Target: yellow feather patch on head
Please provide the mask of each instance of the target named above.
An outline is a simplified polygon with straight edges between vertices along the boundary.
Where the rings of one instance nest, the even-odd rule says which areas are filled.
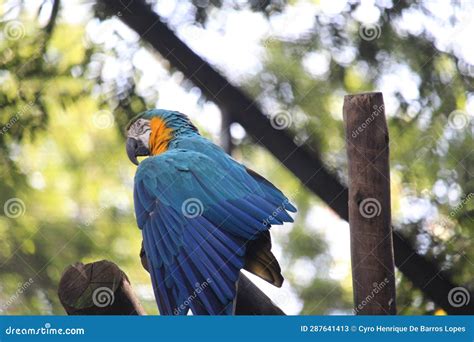
[[[153,117],[150,122],[151,131],[149,144],[151,155],[157,155],[167,151],[169,142],[172,138],[173,134],[173,130],[167,126],[164,120],[158,117]]]

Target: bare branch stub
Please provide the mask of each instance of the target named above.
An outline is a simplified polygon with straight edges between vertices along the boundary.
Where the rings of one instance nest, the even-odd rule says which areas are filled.
[[[59,298],[68,315],[141,315],[145,314],[144,310],[133,292],[129,281],[125,273],[116,265],[109,261],[103,260],[101,261],[85,264],[79,262],[67,267],[62,276],[59,284],[58,293]]]

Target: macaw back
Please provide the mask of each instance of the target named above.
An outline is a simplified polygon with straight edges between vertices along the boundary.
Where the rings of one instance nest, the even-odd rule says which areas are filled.
[[[185,315],[190,308],[194,314],[232,314],[237,282],[240,270],[246,268],[276,286],[281,286],[283,279],[279,265],[272,253],[269,230],[271,226],[293,221],[286,211],[297,212],[295,208],[281,192],[269,182],[230,157],[220,148],[194,131],[186,131],[171,140],[166,151],[145,160],[139,165],[135,178],[134,199],[137,222],[143,233],[144,247],[148,260],[155,295],[161,314],[174,315]]]

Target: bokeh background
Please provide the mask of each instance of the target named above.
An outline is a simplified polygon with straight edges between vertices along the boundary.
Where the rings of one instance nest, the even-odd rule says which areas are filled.
[[[269,179],[287,194],[299,209],[295,223],[272,229],[275,253],[280,261],[286,281],[281,290],[251,277],[287,314],[351,314],[352,289],[348,224],[316,197],[272,155],[252,139],[241,125],[226,119],[216,105],[120,20],[120,13],[111,16],[94,0],[16,0],[0,2],[0,314],[65,314],[57,297],[57,286],[64,268],[75,261],[88,262],[107,259],[117,263],[128,275],[148,314],[157,314],[148,274],[142,269],[138,255],[142,238],[134,220],[132,194],[135,167],[127,159],[124,147],[124,125],[133,114],[155,107],[177,110],[189,115],[205,136],[232,151],[234,157]],[[254,99],[271,120],[283,114],[285,129],[294,134],[297,145],[307,145],[344,184],[348,181],[341,105],[345,94],[376,90],[383,91],[391,138],[392,215],[397,232],[410,239],[417,252],[434,263],[457,284],[471,292],[474,288],[474,153],[473,149],[474,115],[474,4],[469,1],[410,1],[280,0],[255,1],[222,0],[156,1],[147,2],[176,35],[230,81]],[[442,309],[397,271],[398,305],[399,314],[444,314]]]

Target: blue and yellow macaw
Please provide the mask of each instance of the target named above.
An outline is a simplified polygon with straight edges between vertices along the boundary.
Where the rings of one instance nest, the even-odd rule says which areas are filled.
[[[294,221],[288,213],[297,211],[280,190],[264,178],[233,159],[219,147],[200,135],[197,129],[185,115],[175,111],[154,109],[142,113],[133,118],[127,127],[127,154],[133,163],[139,165],[135,176],[134,201],[137,224],[142,231],[145,251],[157,304],[162,315],[185,315],[190,308],[195,315],[232,314],[236,295],[236,285],[240,270],[244,268],[279,288],[283,281],[279,264],[271,251],[270,226]],[[136,156],[150,156],[139,164]]]

